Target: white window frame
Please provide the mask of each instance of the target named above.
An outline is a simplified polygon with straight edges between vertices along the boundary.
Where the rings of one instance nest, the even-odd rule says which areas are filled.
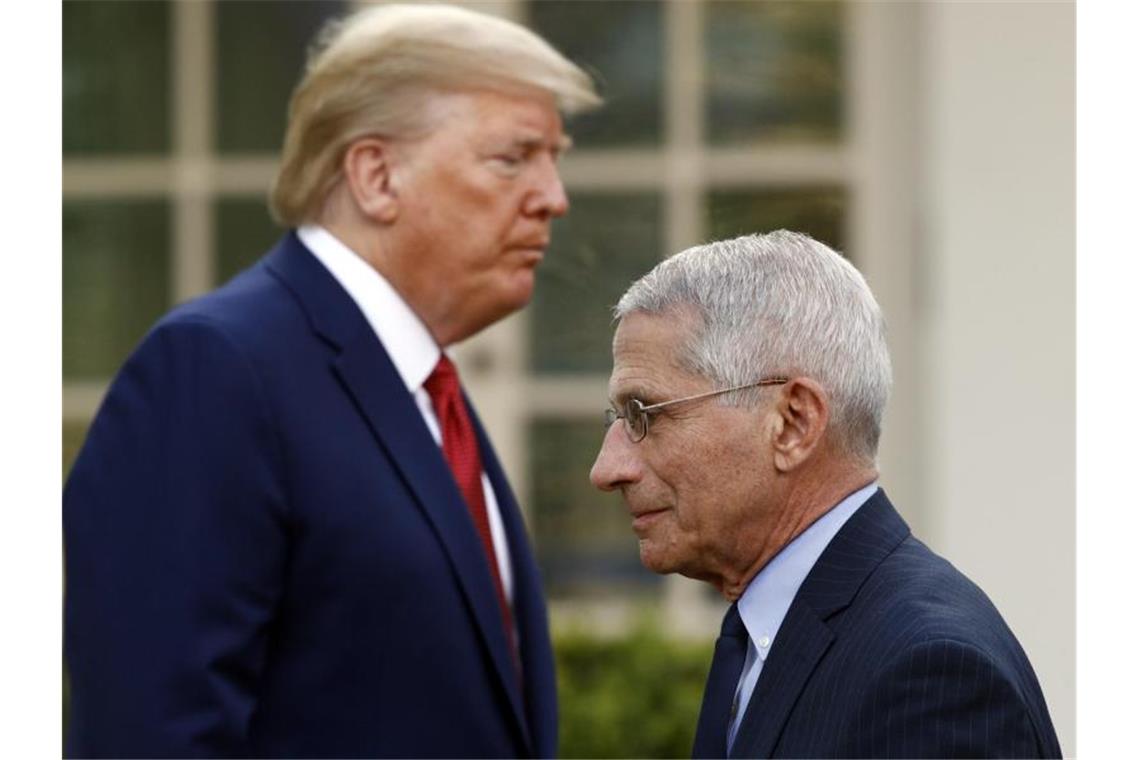
[[[715,148],[704,143],[703,24],[706,2],[664,2],[665,120],[662,146],[652,148],[575,149],[564,159],[563,178],[568,191],[651,191],[663,197],[664,256],[704,240],[704,197],[709,189],[797,187],[814,184],[844,187],[848,201],[844,234],[852,258],[867,277],[887,315],[896,382],[879,459],[884,481],[898,504],[916,504],[922,434],[916,406],[916,321],[921,303],[921,273],[916,266],[916,189],[917,9],[907,4],[849,2],[844,8],[845,132],[840,144]],[[215,201],[221,197],[265,198],[276,169],[276,154],[219,155],[214,144],[214,2],[173,2],[170,28],[173,147],[170,155],[63,159],[63,199],[164,197],[171,203],[171,292],[176,303],[214,288]],[[456,352],[468,386],[524,507],[530,488],[527,429],[534,416],[597,419],[606,397],[606,375],[537,375],[530,372],[527,351],[528,310],[522,311],[463,344]],[[724,607],[696,582],[670,575],[665,584],[661,610],[666,630],[676,635],[706,637],[715,632]],[[602,601],[552,601],[554,621],[588,619],[599,630],[624,630],[637,612],[639,603],[616,597]],[[86,422],[95,414],[110,378],[92,382],[65,381],[63,391],[64,422]],[[463,3],[517,20],[526,14],[522,0]],[[921,528],[922,514],[906,515]]]

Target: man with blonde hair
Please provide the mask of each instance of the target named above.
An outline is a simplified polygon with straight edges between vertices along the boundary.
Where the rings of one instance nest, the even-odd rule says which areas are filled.
[[[554,219],[568,211],[556,161],[568,144],[560,117],[600,103],[589,77],[531,32],[509,21],[449,6],[393,6],[366,9],[325,31],[292,98],[280,170],[272,192],[272,211],[288,232],[263,259],[215,292],[177,308],[152,329],[113,381],[69,478],[63,499],[66,552],[65,650],[73,693],[67,754],[83,756],[551,756],[557,748],[553,661],[539,577],[516,501],[445,350],[527,304]]]
[[[881,311],[861,274],[835,251],[805,235],[781,231],[697,246],[664,261],[630,287],[617,305],[607,432],[590,477],[598,488],[622,493],[645,567],[709,582],[730,602],[715,648],[693,745],[693,757],[1060,757],[1060,749],[1036,675],[1016,639],[980,588],[914,538],[878,483],[876,454],[891,383],[891,367]]]

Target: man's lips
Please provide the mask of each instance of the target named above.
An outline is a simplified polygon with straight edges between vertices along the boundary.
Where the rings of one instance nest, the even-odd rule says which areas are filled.
[[[666,508],[651,510],[646,510],[631,514],[632,518],[632,527],[635,533],[640,533],[649,528],[656,519],[665,514],[669,510]]]
[[[544,257],[545,251],[548,245],[548,241],[540,240],[521,244],[513,247],[514,250],[520,253],[525,263],[529,265],[536,265],[541,262]]]

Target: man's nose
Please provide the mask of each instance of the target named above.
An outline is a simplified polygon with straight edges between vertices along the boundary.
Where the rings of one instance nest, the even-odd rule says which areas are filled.
[[[546,217],[561,217],[567,213],[569,206],[569,202],[559,175],[557,163],[552,157],[544,160],[539,168],[534,191],[527,196],[524,209],[528,215],[538,215]]]
[[[624,422],[618,421],[611,425],[606,431],[600,451],[590,472],[591,483],[597,488],[604,491],[612,491],[641,479],[641,467],[635,446],[629,439],[624,429]]]

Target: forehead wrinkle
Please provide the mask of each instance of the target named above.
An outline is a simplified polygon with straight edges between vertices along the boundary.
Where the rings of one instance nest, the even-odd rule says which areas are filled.
[[[666,396],[685,386],[686,380],[691,374],[680,361],[676,338],[687,328],[687,314],[682,312],[667,314],[631,314],[621,320],[615,333],[613,342],[614,368],[610,379],[609,390],[612,402],[623,403],[631,397],[636,397],[647,405],[667,400]]]
[[[621,367],[615,365],[615,370],[611,375],[609,390],[611,402],[622,405],[631,398],[636,398],[646,404],[655,403],[663,398],[663,394],[667,394],[672,381],[676,376],[668,362],[653,367],[643,363],[627,364]]]

